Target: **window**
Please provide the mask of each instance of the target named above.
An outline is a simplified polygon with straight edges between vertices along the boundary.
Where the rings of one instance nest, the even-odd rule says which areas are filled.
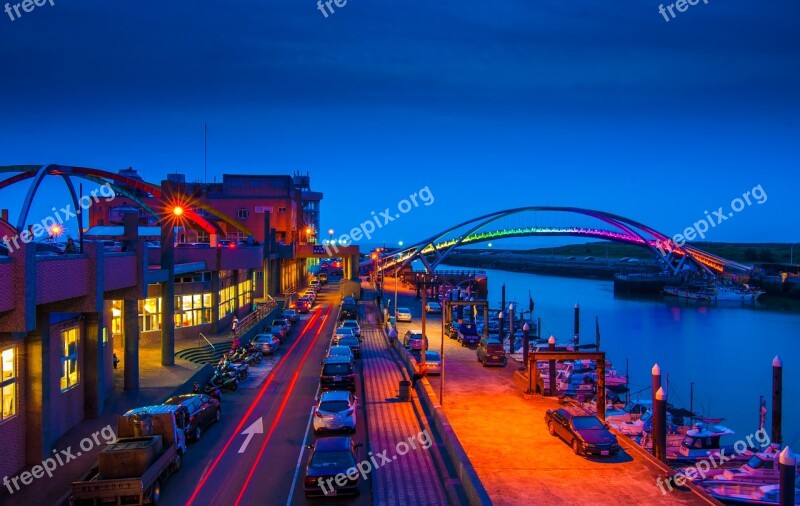
[[[248,209],[244,208],[240,208],[237,212],[237,216],[238,218],[243,220],[248,218],[249,217],[249,213]]]
[[[115,300],[111,302],[111,330],[112,336],[120,336],[123,334],[122,323],[122,306],[123,302],[120,300]]]
[[[162,316],[162,308],[161,297],[156,298],[150,298],[138,301],[139,322],[140,332],[149,331],[161,330]]]
[[[61,386],[62,391],[68,390],[76,386],[79,380],[78,373],[78,355],[79,327],[74,327],[61,332],[62,344],[62,352],[61,361],[62,365]]]
[[[0,365],[0,400],[2,403],[2,409],[0,413],[0,422],[12,417],[16,414],[16,381],[15,358],[15,349],[13,347],[2,350]]]
[[[233,313],[236,309],[235,304],[236,303],[235,296],[235,286],[229,286],[221,289],[219,292],[219,298],[220,302],[219,307],[219,318],[222,318],[229,314]]]
[[[248,279],[239,284],[239,303],[238,307],[244,307],[250,304],[252,300],[252,281]]]
[[[211,318],[212,302],[211,293],[198,294],[178,296],[175,299],[175,327],[183,327],[199,325],[206,323],[211,323]]]
[[[285,207],[278,207],[278,212],[286,212],[287,210],[287,208]]]

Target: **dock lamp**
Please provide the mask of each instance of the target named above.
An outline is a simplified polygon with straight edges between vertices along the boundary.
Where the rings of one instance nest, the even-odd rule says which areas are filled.
[[[499,310],[498,314],[499,328],[499,339],[501,344],[502,344],[504,340],[503,335],[503,312]]]

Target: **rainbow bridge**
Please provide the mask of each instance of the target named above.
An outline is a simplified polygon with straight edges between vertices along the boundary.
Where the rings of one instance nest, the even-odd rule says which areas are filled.
[[[458,224],[417,243],[392,252],[381,254],[381,264],[383,269],[401,268],[418,259],[422,262],[428,272],[434,272],[438,266],[444,262],[449,253],[461,246],[513,238],[537,236],[568,236],[607,240],[641,247],[649,250],[665,270],[674,274],[685,269],[700,270],[713,276],[725,272],[749,272],[751,267],[731,261],[689,245],[678,245],[668,236],[639,222],[607,212],[573,207],[530,206],[493,212]],[[590,218],[597,222],[595,227],[565,226],[532,226],[495,228],[498,221],[511,217],[522,217],[531,213],[562,213]]]

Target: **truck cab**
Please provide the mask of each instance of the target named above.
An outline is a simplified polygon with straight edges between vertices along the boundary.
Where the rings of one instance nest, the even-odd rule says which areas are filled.
[[[480,340],[480,336],[477,330],[476,324],[472,323],[462,323],[459,327],[457,333],[457,340],[464,346],[468,346],[477,345]]]

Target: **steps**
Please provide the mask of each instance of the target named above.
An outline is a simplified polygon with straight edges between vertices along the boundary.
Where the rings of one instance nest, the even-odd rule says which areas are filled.
[[[175,354],[176,358],[183,359],[194,363],[201,364],[209,363],[215,365],[230,348],[230,342],[221,342],[213,345],[213,351],[211,346],[205,346],[189,348],[180,351]]]

